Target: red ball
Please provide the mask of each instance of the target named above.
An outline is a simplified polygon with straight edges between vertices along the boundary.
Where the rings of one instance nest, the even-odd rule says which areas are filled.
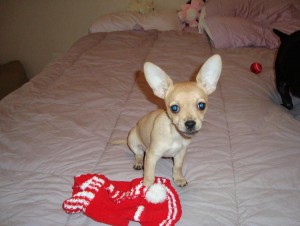
[[[251,64],[250,69],[253,73],[258,74],[262,71],[262,65],[260,63],[256,62],[255,62]]]

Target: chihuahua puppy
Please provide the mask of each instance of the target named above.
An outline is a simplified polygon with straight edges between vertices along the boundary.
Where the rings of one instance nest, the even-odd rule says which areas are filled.
[[[159,109],[147,114],[138,121],[136,125],[129,133],[127,142],[129,147],[135,155],[135,160],[133,168],[139,170],[144,168],[144,175],[143,182],[145,186],[152,186],[155,176],[155,169],[157,161],[162,157],[171,157],[174,159],[173,178],[177,186],[181,187],[187,185],[187,181],[182,172],[183,161],[192,137],[200,130],[207,107],[208,95],[214,92],[221,73],[222,65],[221,57],[218,55],[212,55],[204,64],[198,73],[196,78],[196,82],[185,82],[174,84],[170,77],[160,68],[152,63],[148,62],[144,63],[144,73],[147,81],[156,96],[163,99],[165,102],[166,110]],[[144,160],[144,150],[146,154]]]
[[[273,32],[280,37],[281,43],[279,47],[275,62],[276,87],[281,97],[283,106],[290,110],[293,109],[293,104],[292,99],[290,93],[294,96],[300,98],[300,30],[288,35],[276,29],[273,29]]]

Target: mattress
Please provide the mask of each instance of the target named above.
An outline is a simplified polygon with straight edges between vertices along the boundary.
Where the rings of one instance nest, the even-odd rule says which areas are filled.
[[[142,70],[145,61],[153,62],[166,71],[175,82],[191,80],[207,58],[216,53],[220,54],[224,66],[216,91],[209,98],[208,107],[202,129],[191,141],[184,163],[183,172],[189,184],[181,188],[172,183],[179,196],[182,207],[182,216],[177,225],[300,225],[300,142],[299,99],[294,99],[295,110],[289,111],[280,105],[280,97],[275,88],[274,79],[274,59],[277,51],[258,47],[233,48],[220,50],[212,48],[206,35],[189,32],[153,30],[149,31],[124,31],[90,34],[78,40],[65,55],[46,66],[42,72],[21,88],[0,101],[0,224],[4,226],[40,226],[61,225],[70,226],[83,225],[87,226],[102,225],[83,214],[67,214],[62,208],[62,202],[71,196],[74,176],[89,173],[101,173],[112,180],[129,181],[143,176],[143,172],[132,169],[134,155],[126,145],[113,145],[110,141],[126,139],[129,131],[141,116],[152,110],[164,107],[162,100],[155,97],[145,79]],[[162,159],[157,162],[156,175],[172,180],[172,169],[173,163],[171,159]],[[249,68],[252,62],[260,62],[264,68],[258,75],[251,72]],[[140,225],[131,221],[129,225]]]

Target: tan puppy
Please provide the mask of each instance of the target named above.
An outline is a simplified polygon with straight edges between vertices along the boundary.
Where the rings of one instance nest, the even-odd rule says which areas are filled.
[[[218,55],[214,55],[207,60],[198,73],[196,78],[196,82],[185,82],[174,84],[168,75],[159,67],[149,62],[144,63],[144,71],[147,82],[153,90],[154,94],[160,98],[164,99],[167,111],[161,109],[151,112],[146,115],[138,121],[136,126],[130,132],[128,138],[128,145],[135,155],[135,162],[133,167],[138,170],[144,168],[144,178],[143,182],[145,186],[150,186],[154,182],[156,162],[162,157],[174,157],[173,178],[177,186],[183,186],[187,185],[187,181],[182,173],[183,161],[186,153],[187,147],[191,141],[191,138],[200,130],[206,110],[208,95],[214,92],[221,73],[222,65],[221,57]],[[146,152],[145,161],[143,161],[144,151]]]

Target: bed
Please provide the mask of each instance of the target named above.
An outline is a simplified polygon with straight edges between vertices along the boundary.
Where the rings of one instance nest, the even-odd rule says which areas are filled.
[[[187,187],[179,188],[172,182],[180,198],[183,214],[177,225],[300,225],[300,99],[294,98],[294,109],[290,111],[281,106],[281,100],[274,83],[274,61],[277,49],[264,46],[252,46],[217,48],[212,39],[205,33],[183,31],[176,29],[143,29],[136,25],[134,29],[106,32],[94,30],[74,43],[67,53],[44,68],[42,72],[20,88],[0,101],[0,224],[4,226],[63,225],[67,226],[83,225],[87,226],[103,225],[82,214],[66,214],[62,208],[62,202],[71,196],[74,175],[89,173],[101,173],[113,180],[129,181],[143,176],[143,172],[132,169],[133,155],[126,145],[111,145],[112,140],[126,139],[128,132],[146,112],[163,107],[162,101],[155,97],[145,80],[143,73],[143,65],[145,61],[153,62],[162,68],[176,81],[190,80],[208,57],[217,53],[222,57],[223,69],[217,89],[209,98],[208,109],[202,129],[192,141],[185,160],[183,171],[189,183]],[[157,164],[156,175],[171,179],[172,159],[161,159]],[[249,68],[252,62],[260,62],[264,68],[260,74],[253,74]],[[202,20],[203,29],[209,25],[209,20]],[[129,225],[140,225],[131,221]],[[210,0],[209,4],[220,1]]]

